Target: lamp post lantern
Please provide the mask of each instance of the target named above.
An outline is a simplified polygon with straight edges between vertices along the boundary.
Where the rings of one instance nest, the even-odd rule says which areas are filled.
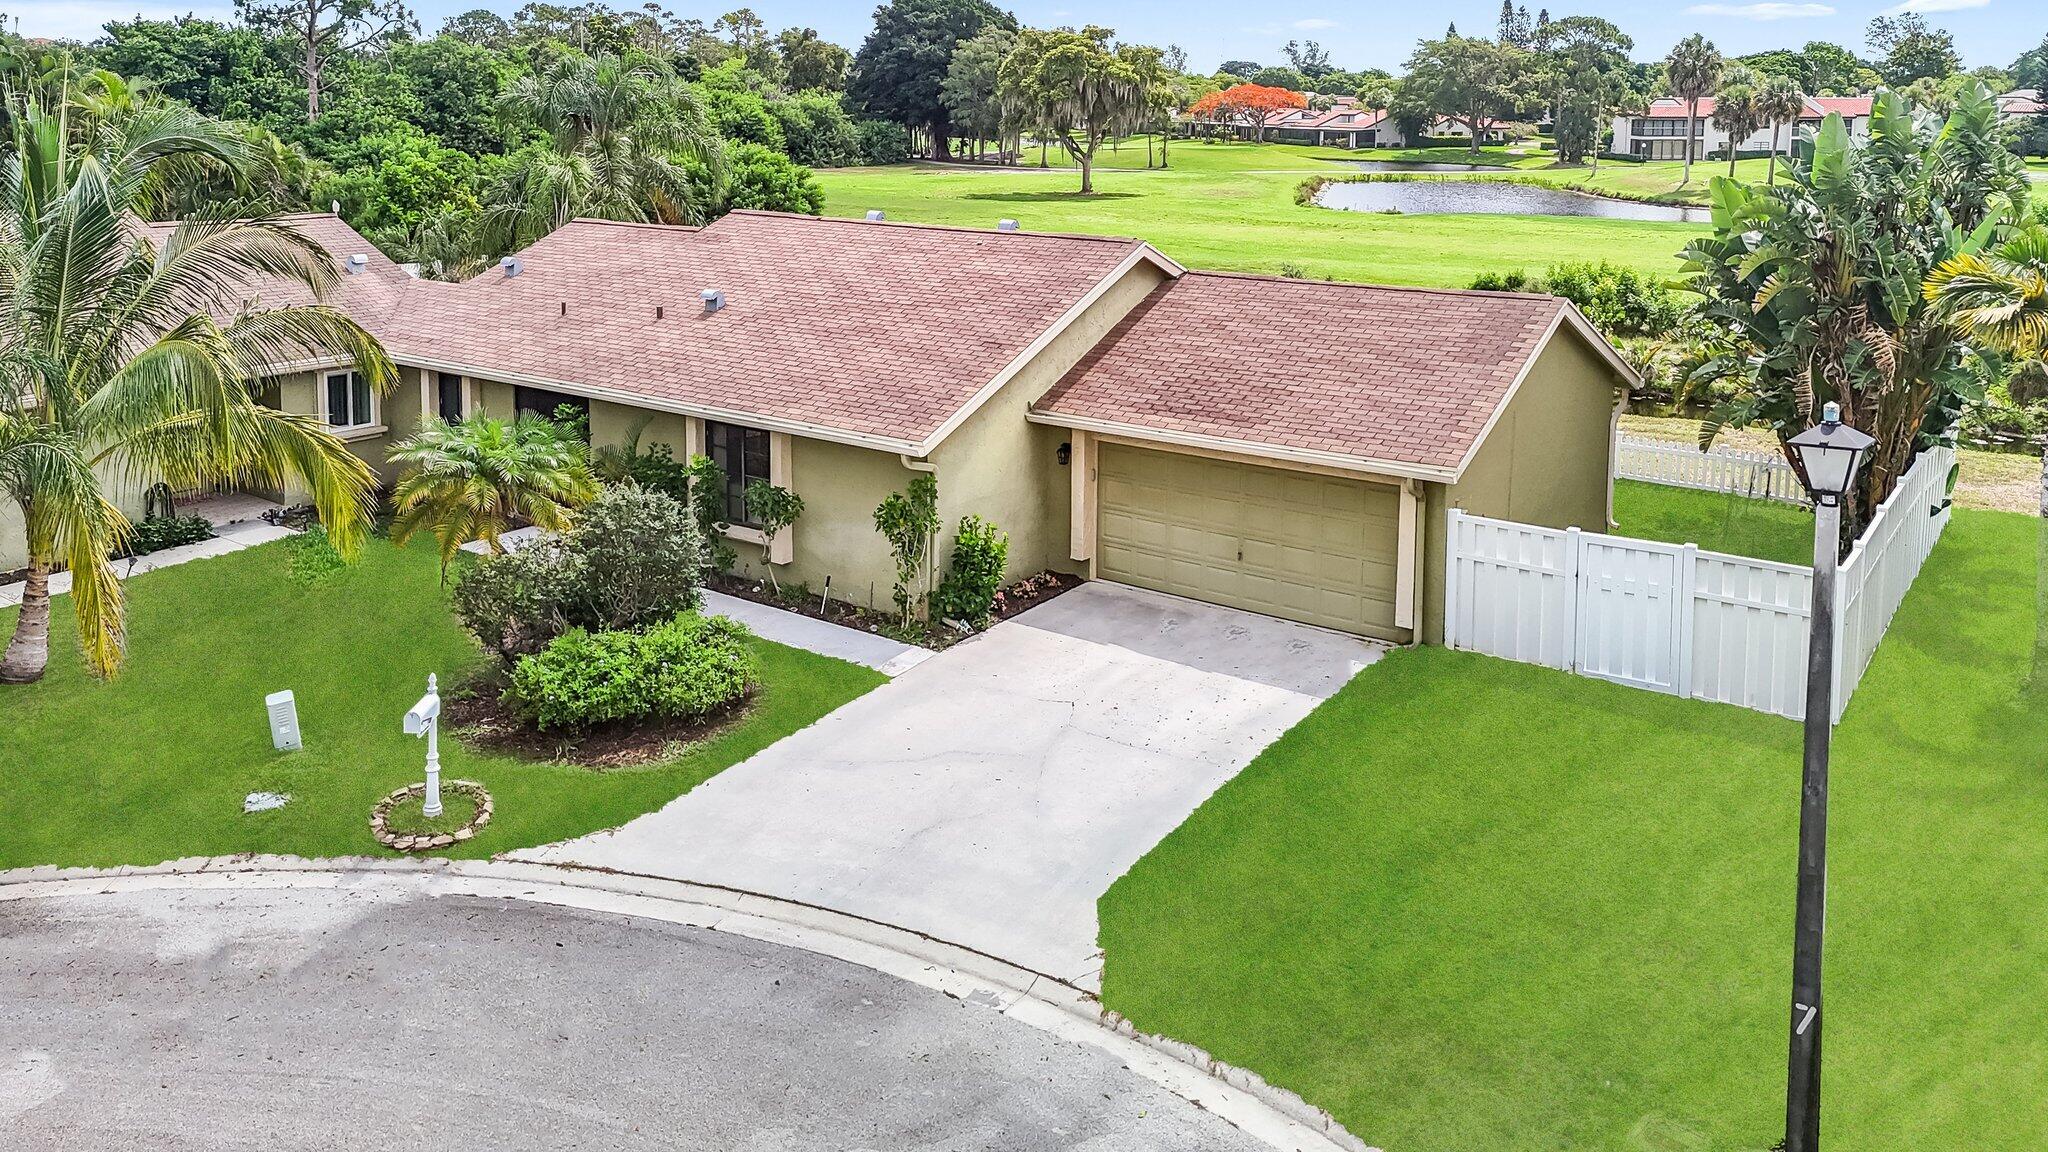
[[[1815,505],[1815,529],[1799,840],[1798,878],[1785,1144],[1787,1152],[1817,1152],[1819,1137],[1822,949],[1825,914],[1825,866],[1829,747],[1832,727],[1836,588],[1842,497],[1852,486],[1860,459],[1875,442],[1871,436],[1840,422],[1838,404],[1826,404],[1822,421],[1789,439],[1794,467]]]
[[[440,798],[438,744],[438,718],[441,712],[441,701],[438,695],[436,676],[430,672],[426,693],[404,717],[405,734],[426,737],[427,747],[422,814],[429,819],[441,816],[443,809]]]

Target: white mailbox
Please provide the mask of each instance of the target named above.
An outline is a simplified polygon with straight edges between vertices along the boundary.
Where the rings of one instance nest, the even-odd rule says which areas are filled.
[[[294,695],[289,689],[267,695],[265,703],[268,713],[274,748],[279,751],[293,751],[303,748]]]

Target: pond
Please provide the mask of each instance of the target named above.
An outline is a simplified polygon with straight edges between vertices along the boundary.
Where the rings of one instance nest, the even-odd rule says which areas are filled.
[[[1481,214],[1546,215],[1699,223],[1711,221],[1709,209],[1666,205],[1644,204],[1583,194],[1560,188],[1504,181],[1420,180],[1416,181],[1331,182],[1315,197],[1318,206],[1349,211],[1380,212],[1395,210],[1405,214]]]

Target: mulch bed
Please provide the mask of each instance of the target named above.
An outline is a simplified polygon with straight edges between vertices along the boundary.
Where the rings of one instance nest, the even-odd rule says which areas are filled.
[[[445,700],[444,724],[468,746],[529,761],[570,764],[600,770],[638,767],[670,759],[686,746],[708,740],[744,717],[752,705],[752,694],[713,717],[698,721],[678,720],[609,724],[582,733],[544,732],[533,727],[506,705],[495,688],[481,683],[470,693]]]
[[[864,631],[879,634],[935,650],[942,650],[974,634],[940,622],[932,625],[916,624],[909,630],[902,628],[893,609],[871,610],[835,596],[826,606],[820,593],[806,588],[800,595],[792,585],[779,592],[772,584],[725,574],[711,574],[705,586],[725,594]],[[1081,577],[1046,570],[1013,583],[998,592],[994,609],[995,619],[1004,621],[1086,582]]]

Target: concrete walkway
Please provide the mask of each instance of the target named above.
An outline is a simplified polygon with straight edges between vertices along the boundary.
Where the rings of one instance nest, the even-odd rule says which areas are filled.
[[[1085,988],[1099,983],[1096,901],[1112,882],[1266,746],[1385,650],[1356,638],[1110,584],[1093,582],[945,651],[652,813],[611,832],[518,853],[514,857],[724,885],[809,903],[936,936]]]
[[[703,594],[705,611],[740,621],[757,635],[777,643],[871,667],[893,678],[935,654],[931,650],[816,618],[706,589]],[[518,551],[544,536],[544,530],[530,526],[502,534],[499,542],[508,551]],[[483,541],[461,544],[462,549],[482,556],[490,550]]]
[[[874,668],[893,678],[936,655],[933,651],[860,630],[706,589],[703,593],[705,611],[741,621],[757,635],[774,642]]]
[[[249,520],[217,526],[215,538],[114,562],[116,575],[121,579],[195,560],[217,557],[293,535],[291,530],[258,520]],[[26,587],[23,581],[0,586],[0,605],[19,605]],[[66,571],[53,574],[49,580],[52,596],[69,593],[73,575]]]

